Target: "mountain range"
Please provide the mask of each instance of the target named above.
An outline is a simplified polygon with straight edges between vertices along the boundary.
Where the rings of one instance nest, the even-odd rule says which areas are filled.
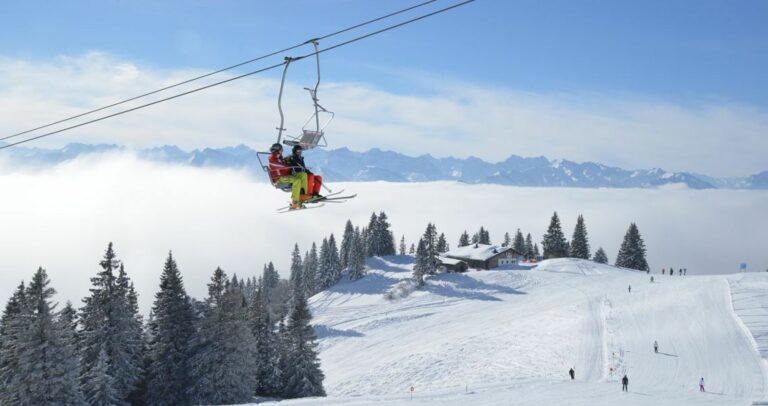
[[[352,151],[346,148],[331,150],[317,149],[305,152],[306,159],[313,171],[333,181],[369,181],[414,182],[451,180],[475,184],[493,184],[540,187],[621,188],[651,188],[669,184],[684,184],[691,189],[768,189],[768,170],[742,178],[718,178],[687,172],[670,172],[659,168],[630,170],[589,162],[580,163],[561,159],[551,160],[544,157],[523,157],[512,155],[500,162],[493,163],[474,157],[464,158],[436,158],[430,155],[411,156],[375,148],[365,152]],[[243,145],[231,147],[195,149],[191,151],[185,151],[176,146],[164,146],[132,151],[139,157],[151,161],[205,167],[243,169],[257,176],[265,176],[255,150]],[[60,149],[23,148],[19,147],[2,151],[9,163],[21,167],[54,165],[77,158],[82,155],[130,150],[118,145],[72,143]]]

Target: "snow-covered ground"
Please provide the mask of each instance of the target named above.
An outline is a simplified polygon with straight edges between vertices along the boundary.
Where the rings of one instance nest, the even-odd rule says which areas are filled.
[[[425,288],[391,300],[385,296],[398,285],[400,294],[408,291],[406,281],[410,276],[410,259],[404,256],[369,260],[372,269],[367,277],[356,282],[345,281],[311,299],[328,397],[279,402],[283,405],[336,404],[340,405],[395,404],[483,405],[513,404],[624,405],[750,405],[766,398],[765,366],[757,347],[765,351],[768,274],[693,276],[656,276],[652,284],[646,274],[580,260],[548,260],[531,270],[500,270],[438,275],[429,279]],[[625,372],[629,379],[629,393],[622,393],[619,380]],[[696,384],[704,376],[707,392],[700,393]],[[569,381],[567,371],[574,366],[577,380]],[[660,353],[655,354],[651,345],[657,339]],[[408,389],[414,387],[412,402]]]

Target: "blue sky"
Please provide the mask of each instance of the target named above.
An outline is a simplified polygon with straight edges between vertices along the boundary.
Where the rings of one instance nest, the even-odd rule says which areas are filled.
[[[474,3],[407,28],[344,49],[327,56],[327,76],[334,80],[373,82],[384,89],[404,89],[410,85],[395,73],[412,70],[461,80],[533,91],[572,91],[625,92],[656,96],[684,103],[710,99],[725,99],[766,107],[768,97],[768,1],[527,1],[479,0]],[[4,2],[0,16],[0,52],[6,56],[40,58],[98,50],[161,67],[183,67],[216,68],[353,23],[416,3],[416,1],[324,0],[268,1],[127,1],[101,0],[67,2],[45,1]],[[425,9],[451,3],[439,1]]]
[[[323,55],[324,86],[319,97],[338,113],[330,144],[360,150],[376,147],[412,154],[465,157],[473,154],[493,162],[513,154],[590,161],[631,168],[652,168],[698,172],[718,176],[744,176],[768,169],[764,161],[768,142],[768,1],[534,1],[478,0],[463,7]],[[170,1],[5,1],[0,8],[0,108],[7,113],[0,132],[11,133],[241,61],[416,4],[418,0]],[[72,141],[117,143],[140,147],[168,143],[190,148],[244,144],[257,148],[270,141],[276,115],[276,71],[172,103],[39,142],[40,146],[59,146]],[[287,96],[289,118],[301,118],[308,104],[301,88],[313,83],[312,65],[291,67],[290,83],[297,92]],[[398,21],[458,2],[441,0],[393,20]],[[322,42],[324,47],[391,23],[387,22]]]

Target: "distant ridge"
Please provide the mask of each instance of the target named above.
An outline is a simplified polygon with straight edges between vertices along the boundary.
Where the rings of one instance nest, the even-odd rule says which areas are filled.
[[[567,160],[550,160],[544,157],[527,158],[513,155],[500,162],[491,163],[472,156],[465,159],[451,158],[436,158],[429,155],[414,157],[375,148],[365,152],[357,152],[344,148],[330,150],[316,149],[306,153],[308,163],[319,173],[334,181],[370,181],[413,182],[451,180],[475,184],[492,184],[539,187],[618,188],[651,188],[669,184],[683,184],[692,189],[768,189],[768,171],[741,178],[717,178],[685,172],[669,172],[658,168],[634,170],[628,170],[592,162],[579,163]],[[15,165],[21,167],[54,165],[77,158],[82,155],[118,151],[131,151],[140,158],[152,161],[188,165],[196,167],[211,167],[244,169],[259,177],[262,173],[255,150],[243,145],[220,148],[208,148],[185,151],[175,146],[164,146],[132,151],[118,145],[72,143],[60,149],[22,148],[7,149],[3,154]]]

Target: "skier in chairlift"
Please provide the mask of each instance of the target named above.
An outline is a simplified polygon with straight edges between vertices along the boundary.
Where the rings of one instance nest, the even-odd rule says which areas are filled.
[[[307,167],[302,156],[302,152],[304,148],[300,145],[294,145],[292,149],[292,155],[286,158],[286,162],[290,165],[295,173],[305,173],[307,180],[307,186],[304,190],[306,196],[302,195],[302,200],[314,200],[312,201],[322,200],[323,196],[319,193],[322,186],[322,177],[311,172]]]
[[[301,190],[308,190],[308,180],[306,172],[296,172],[289,162],[283,158],[282,154],[283,148],[281,144],[275,143],[270,147],[269,166],[269,171],[270,178],[273,184],[291,184],[291,209],[299,209],[303,207],[302,203],[309,198],[302,199]]]

